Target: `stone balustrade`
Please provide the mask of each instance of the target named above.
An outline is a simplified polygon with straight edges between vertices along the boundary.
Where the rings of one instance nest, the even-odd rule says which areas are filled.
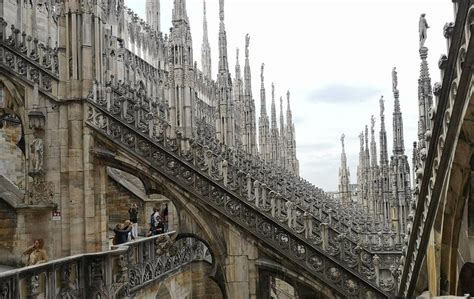
[[[58,58],[57,48],[53,48],[40,42],[36,39],[22,32],[13,25],[9,28],[3,18],[0,18],[0,65],[8,70],[17,74],[22,79],[31,84],[37,84],[40,90],[48,93],[52,93],[55,87],[59,77]]]
[[[207,247],[200,240],[189,237],[173,240],[174,232],[142,239],[117,246],[113,246],[112,250],[95,253],[82,254],[59,259],[36,265],[0,273],[0,297],[5,299],[22,298],[129,298],[136,291],[143,288],[166,275],[190,263],[200,261],[213,262],[211,254]]]

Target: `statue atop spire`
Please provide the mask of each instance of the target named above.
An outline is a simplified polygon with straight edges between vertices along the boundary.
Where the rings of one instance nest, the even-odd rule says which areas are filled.
[[[250,35],[247,33],[245,37],[245,55],[247,59],[249,56],[249,47]]]
[[[424,44],[426,40],[427,36],[427,29],[431,27],[429,27],[425,17],[425,13],[423,13],[420,15],[419,24],[419,35],[420,49],[424,47]]]
[[[261,66],[261,79],[262,85],[263,87],[264,77],[264,63],[262,63]]]
[[[392,72],[392,88],[393,92],[397,91],[398,81],[396,67],[393,67]]]
[[[224,0],[219,0],[219,17],[221,22],[225,21],[224,20]]]
[[[341,140],[342,148],[343,153],[345,148],[344,144],[345,134],[342,134],[340,140]]]
[[[384,100],[382,95],[379,101],[380,107],[380,113],[382,119],[384,116],[384,109],[385,111],[384,104]]]
[[[375,118],[372,114],[371,117],[371,134],[373,137],[374,133],[375,121]]]

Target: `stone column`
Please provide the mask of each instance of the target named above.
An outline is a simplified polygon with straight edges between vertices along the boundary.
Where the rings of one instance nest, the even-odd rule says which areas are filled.
[[[257,291],[258,271],[256,267],[255,262],[258,257],[258,251],[256,245],[244,236],[240,231],[233,227],[229,227],[224,233],[227,246],[227,255],[225,259],[224,265],[226,282],[228,287],[229,294],[228,298],[246,298],[257,299]]]

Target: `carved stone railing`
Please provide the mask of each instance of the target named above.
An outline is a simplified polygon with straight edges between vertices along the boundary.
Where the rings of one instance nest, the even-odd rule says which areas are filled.
[[[195,196],[248,231],[260,240],[301,266],[342,294],[349,297],[366,297],[372,294],[382,297],[390,296],[387,292],[394,292],[395,284],[393,277],[381,276],[381,264],[387,270],[389,261],[398,266],[398,254],[394,252],[382,252],[377,256],[368,251],[345,235],[334,230],[326,223],[317,219],[290,201],[269,190],[250,175],[242,171],[228,171],[229,163],[223,159],[216,159],[213,153],[195,142],[187,145],[185,140],[180,140],[180,133],[176,139],[170,139],[166,135],[167,122],[151,116],[143,124],[139,103],[134,99],[136,109],[131,111],[127,98],[122,95],[104,97],[90,97],[89,102],[87,124],[100,133],[97,138],[104,137],[141,161],[158,173]],[[377,241],[373,248],[381,242]]]
[[[443,191],[447,183],[446,179],[449,175],[453,161],[453,154],[460,134],[465,112],[473,93],[472,80],[472,73],[474,62],[474,25],[472,16],[474,15],[474,5],[468,1],[459,1],[454,4],[456,15],[456,21],[445,25],[444,34],[448,41],[448,56],[442,55],[439,61],[439,66],[441,70],[442,83],[435,84],[434,94],[437,98],[437,105],[433,107],[431,118],[432,127],[429,135],[425,135],[426,139],[426,146],[420,154],[420,164],[416,173],[415,199],[412,203],[412,210],[408,218],[407,230],[409,234],[406,238],[400,272],[401,272],[399,296],[410,298],[414,296],[417,281],[423,261],[426,257],[426,252],[439,204],[445,193]]]
[[[330,223],[331,228],[347,235],[349,239],[357,243],[361,243],[364,248],[373,251],[387,250],[401,252],[401,242],[402,236],[396,234],[366,213],[358,204],[343,205],[340,201],[334,200],[320,189],[285,169],[267,161],[263,161],[260,157],[251,155],[238,149],[226,147],[218,142],[213,131],[199,120],[195,129],[195,137],[192,142],[206,148],[214,157],[218,161],[226,160],[228,173],[234,173],[243,172],[250,176],[259,183],[260,188],[265,188],[268,194],[276,194],[290,200],[304,211],[308,212],[321,221]],[[374,235],[375,239],[389,240],[381,246],[372,246],[368,236]]]
[[[59,80],[58,55],[57,48],[52,48],[27,35],[23,32],[13,26],[9,29],[10,32],[7,36],[7,23],[0,17],[0,65],[7,70],[16,74],[21,79],[26,81],[31,84],[38,84],[39,89],[44,92],[49,93],[53,92],[54,82]]]
[[[333,200],[318,188],[275,165],[270,165],[278,175],[273,175],[271,171],[267,169],[268,164],[258,158],[224,147],[208,132],[211,132],[206,125],[198,122],[202,127],[196,129],[196,139],[192,143],[206,149],[206,154],[213,156],[213,160],[218,164],[225,160],[227,165],[227,176],[243,173],[253,181],[253,185],[249,189],[248,198],[257,198],[265,193],[271,196],[289,199],[284,202],[291,202],[295,204],[296,216],[300,220],[305,213],[307,217],[313,218],[317,225],[313,229],[319,230],[319,223],[328,223],[330,233],[338,235],[344,234],[354,247],[360,245],[366,250],[373,252],[387,251],[401,253],[401,238],[387,227],[377,227],[372,219],[364,214],[363,210],[355,204],[351,206],[345,206],[338,202]],[[283,206],[282,214],[286,215],[286,205]],[[271,173],[267,176],[262,175],[266,172]]]
[[[212,263],[212,258],[206,246],[199,239],[185,238],[173,242],[170,237],[173,233],[161,235],[143,239],[136,242],[130,242],[120,246],[115,246],[113,250],[103,252],[78,255],[50,261],[45,263],[0,273],[0,298],[8,299],[27,298],[129,298],[131,294],[157,281],[166,275],[192,262],[201,261]]]
[[[204,261],[213,264],[213,258],[209,249],[204,243],[197,239],[188,237],[180,239],[175,242],[171,241],[170,234],[165,234],[157,237],[147,238],[126,244],[129,248],[127,253],[128,259],[128,273],[129,291],[132,295],[136,292],[153,283],[160,280],[164,275],[192,262],[199,261]],[[120,249],[119,245],[112,248]]]

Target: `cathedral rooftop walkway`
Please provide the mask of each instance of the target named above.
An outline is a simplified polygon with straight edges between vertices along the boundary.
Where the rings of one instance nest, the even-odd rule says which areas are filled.
[[[0,292],[1,298],[11,299],[18,298],[127,298],[135,292],[150,285],[182,267],[194,262],[206,262],[212,264],[213,260],[210,252],[204,243],[196,239],[189,237],[177,239],[176,232],[170,232],[165,234],[154,236],[112,247],[109,251],[76,255],[54,260],[41,264],[16,269],[0,273]]]
[[[158,178],[167,180],[203,201],[205,205],[220,213],[290,260],[345,296],[362,298],[375,297],[391,297],[397,287],[393,274],[397,275],[399,254],[394,234],[378,232],[364,234],[340,221],[332,223],[331,214],[325,211],[323,202],[319,213],[327,215],[321,220],[308,209],[302,208],[302,202],[296,202],[288,199],[259,181],[252,173],[243,171],[246,169],[229,158],[232,153],[219,144],[202,145],[198,140],[185,140],[178,134],[173,140],[167,137],[168,123],[158,117],[152,106],[139,96],[140,92],[128,89],[120,85],[109,88],[94,87],[97,93],[91,93],[88,100],[87,117],[86,123],[99,134],[93,134],[100,144],[107,144],[110,158],[121,152],[132,157],[145,170],[141,175],[153,180]],[[257,172],[265,168],[256,164],[247,166]],[[294,178],[286,176],[289,181]]]

